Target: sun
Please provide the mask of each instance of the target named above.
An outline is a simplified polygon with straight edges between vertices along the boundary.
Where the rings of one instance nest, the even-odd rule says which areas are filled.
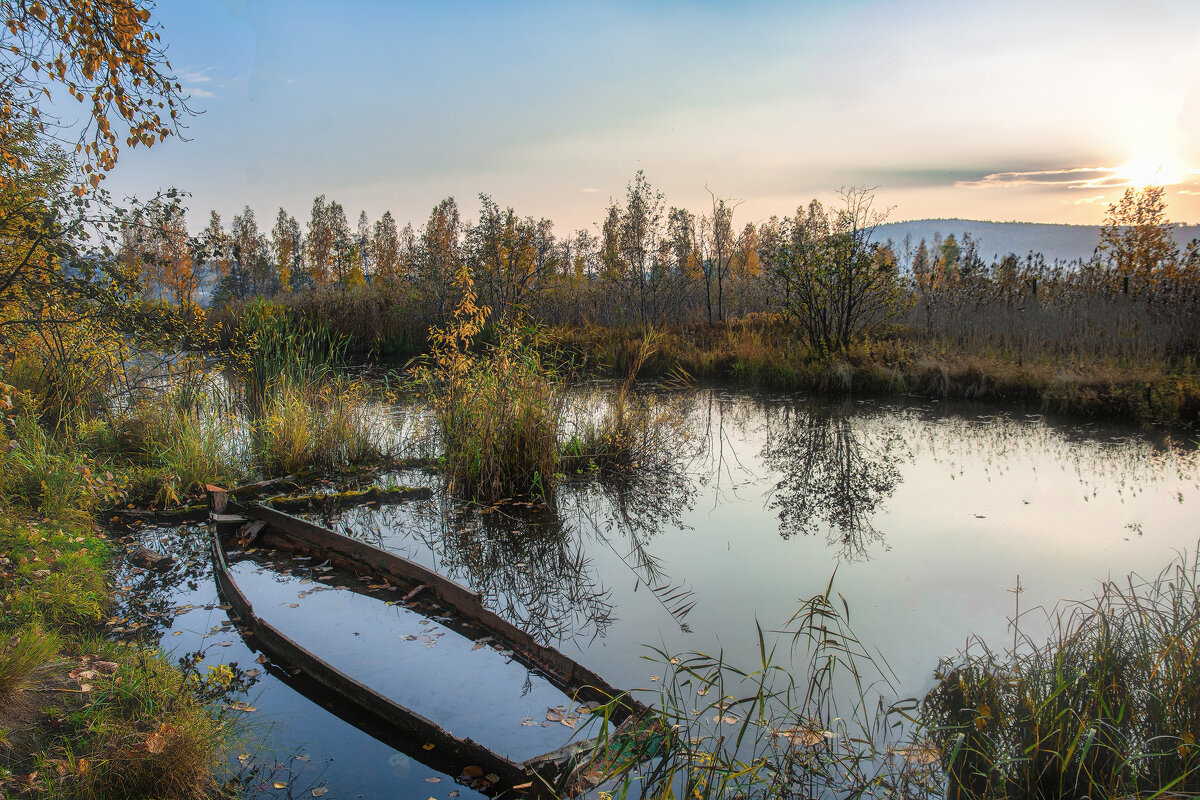
[[[1163,186],[1181,183],[1187,170],[1176,161],[1169,159],[1148,157],[1134,160],[1114,168],[1114,175],[1134,188],[1141,189],[1151,185]]]

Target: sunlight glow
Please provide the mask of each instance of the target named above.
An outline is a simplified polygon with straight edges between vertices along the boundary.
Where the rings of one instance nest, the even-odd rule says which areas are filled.
[[[1162,186],[1177,184],[1182,182],[1187,171],[1185,167],[1174,161],[1160,158],[1142,158],[1114,168],[1116,176],[1126,181],[1134,188],[1141,189],[1151,185]]]

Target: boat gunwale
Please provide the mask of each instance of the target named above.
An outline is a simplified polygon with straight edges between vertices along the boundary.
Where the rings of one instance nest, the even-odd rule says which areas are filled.
[[[609,718],[615,726],[615,736],[621,736],[649,713],[649,708],[607,684],[590,670],[555,649],[542,644],[483,606],[481,595],[414,562],[259,503],[235,504],[219,487],[210,487],[212,563],[219,590],[237,617],[242,634],[255,637],[248,643],[285,667],[295,668],[324,688],[348,700],[367,716],[453,755],[465,765],[476,765],[501,778],[488,792],[511,789],[549,797],[559,796],[554,787],[565,779],[575,790],[587,788],[579,784],[583,766],[595,757],[601,739],[576,740],[557,750],[518,763],[472,740],[457,737],[430,720],[347,675],[298,644],[258,616],[230,572],[223,536],[253,520],[264,522],[276,545],[281,538],[307,553],[324,553],[333,565],[376,574],[382,567],[401,580],[433,593],[437,599],[508,646],[514,660],[535,671],[572,698],[610,705]],[[592,752],[592,758],[579,759],[580,753]],[[574,683],[582,676],[587,682]]]

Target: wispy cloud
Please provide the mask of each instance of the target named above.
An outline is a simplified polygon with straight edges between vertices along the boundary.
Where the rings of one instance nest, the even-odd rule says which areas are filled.
[[[196,98],[210,98],[215,96],[213,91],[202,87],[206,84],[212,83],[212,77],[208,74],[212,67],[199,70],[182,70],[177,77],[184,94]]]
[[[585,193],[599,193],[600,191],[599,189],[592,187],[587,187],[580,189],[580,192]]]
[[[1130,179],[1120,174],[1119,167],[1097,166],[1042,170],[997,172],[989,174],[975,180],[961,180],[956,182],[954,186],[980,188],[1022,186],[1049,186],[1062,189],[1089,190],[1118,188],[1131,185]]]

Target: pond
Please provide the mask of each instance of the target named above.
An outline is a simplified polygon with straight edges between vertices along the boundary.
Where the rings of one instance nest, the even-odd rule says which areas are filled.
[[[801,602],[834,581],[860,639],[887,659],[898,695],[920,697],[933,686],[938,657],[954,654],[974,634],[1000,649],[1013,637],[1008,623],[1019,603],[1022,630],[1040,642],[1056,602],[1089,597],[1103,579],[1135,571],[1149,577],[1197,545],[1200,457],[1189,439],[1119,426],[1056,421],[1026,411],[928,401],[830,400],[802,395],[710,387],[672,392],[687,416],[689,433],[671,466],[623,483],[572,475],[557,492],[552,508],[510,503],[488,510],[457,503],[436,491],[432,500],[350,509],[326,524],[424,564],[482,593],[490,608],[624,688],[649,690],[641,699],[652,702],[665,665],[650,647],[670,653],[702,651],[751,666],[758,657],[757,628],[783,630]],[[472,665],[473,646],[392,605],[321,585],[315,564],[240,563],[238,575],[259,613],[317,653],[455,732],[524,756],[563,744],[571,731],[544,718],[563,697],[501,659]],[[289,687],[285,673],[261,672],[246,698],[257,710],[246,715],[263,752],[247,747],[244,760],[274,767],[249,779],[262,796],[379,797],[469,797],[475,793],[425,763],[409,744],[399,750],[365,733]],[[130,575],[125,583],[157,613],[163,644],[181,654],[206,649],[206,664],[234,661],[253,668],[256,656],[226,624],[211,579],[203,538],[187,528],[144,532],[190,549],[190,562],[165,576]],[[437,477],[412,470],[394,478],[437,488]]]

